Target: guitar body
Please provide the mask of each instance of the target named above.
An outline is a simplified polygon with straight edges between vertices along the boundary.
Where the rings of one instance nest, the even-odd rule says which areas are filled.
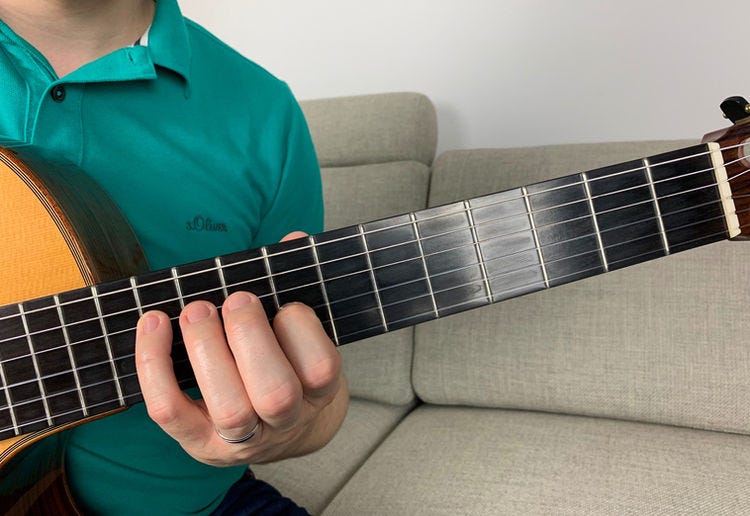
[[[2,244],[3,265],[0,269],[0,305],[16,303],[131,275],[147,269],[144,256],[135,236],[117,207],[99,186],[72,165],[42,158],[26,147],[21,155],[0,147],[0,240]],[[55,428],[6,440],[0,442],[0,514],[77,514],[65,487],[62,454],[57,446],[57,436],[46,440],[44,457],[35,457],[33,444],[64,428]],[[13,471],[21,461],[26,461],[23,470],[36,469],[27,479]],[[0,397],[0,406],[8,404],[4,391]]]

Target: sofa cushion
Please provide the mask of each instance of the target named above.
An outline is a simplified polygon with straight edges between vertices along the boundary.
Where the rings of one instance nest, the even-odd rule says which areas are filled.
[[[385,93],[379,94],[304,101],[300,103],[309,125],[320,163],[322,167],[340,166],[397,161],[415,161],[428,165],[432,163],[435,153],[437,141],[437,125],[435,109],[428,97],[417,93]]]
[[[750,291],[742,287],[750,270],[750,245],[727,241],[665,258],[429,323],[417,328],[413,374],[414,386],[419,397],[431,403],[516,408],[637,420],[746,433],[750,433],[750,391],[747,380],[750,354],[746,341],[746,317],[742,309],[750,304]],[[496,188],[504,189],[562,174],[647,155],[676,146],[669,143],[581,145],[477,152],[458,152],[440,157],[436,163],[431,198],[438,203]]]
[[[341,167],[328,167],[322,169],[323,188],[325,203],[325,229],[332,229],[370,221],[410,211],[422,209],[426,206],[430,175],[430,167],[415,161],[401,161],[375,164]]]
[[[353,399],[342,427],[328,446],[310,455],[285,460],[270,464],[251,466],[256,476],[264,480],[313,514],[319,514],[338,491],[406,414],[407,408]]]
[[[743,436],[641,423],[527,412],[422,406],[410,414],[375,452],[324,511],[325,516],[359,514],[448,515],[547,514],[746,514],[750,493],[745,484],[746,473],[750,463],[750,440]]]

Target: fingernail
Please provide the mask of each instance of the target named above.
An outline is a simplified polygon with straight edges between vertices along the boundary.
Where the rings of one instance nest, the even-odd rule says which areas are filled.
[[[211,313],[210,309],[207,304],[203,303],[197,303],[189,305],[185,309],[185,315],[189,323],[193,324],[201,321],[209,317]]]
[[[302,303],[293,301],[287,303],[283,305],[279,308],[278,312],[280,312],[290,307],[299,306],[307,306]]]
[[[236,292],[227,298],[225,305],[228,311],[233,311],[249,304],[253,300],[250,294],[243,292]]]
[[[141,318],[140,323],[140,327],[143,332],[147,334],[151,333],[157,329],[160,323],[160,318],[155,314],[147,313]]]

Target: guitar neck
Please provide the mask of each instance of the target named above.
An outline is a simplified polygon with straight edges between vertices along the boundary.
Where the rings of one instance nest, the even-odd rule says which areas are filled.
[[[219,306],[232,291],[249,290],[260,297],[270,319],[283,304],[296,300],[314,308],[335,344],[341,345],[429,320],[552,287],[732,237],[739,233],[720,150],[716,144],[701,145],[430,209],[330,231],[304,239],[286,242],[16,304],[0,307],[0,440],[93,417],[143,400],[135,372],[134,337],[137,320],[146,310],[161,309],[173,318],[177,340],[172,353],[179,382],[185,387],[195,384],[176,322],[181,308],[191,301],[206,298]]]

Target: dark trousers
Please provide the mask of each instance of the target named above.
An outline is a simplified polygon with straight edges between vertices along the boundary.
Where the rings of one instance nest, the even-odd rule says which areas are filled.
[[[248,516],[252,515],[269,516],[309,516],[308,512],[289,499],[281,495],[275,488],[263,481],[255,478],[254,474],[248,469],[244,476],[230,488],[221,504],[214,512],[213,516]]]

